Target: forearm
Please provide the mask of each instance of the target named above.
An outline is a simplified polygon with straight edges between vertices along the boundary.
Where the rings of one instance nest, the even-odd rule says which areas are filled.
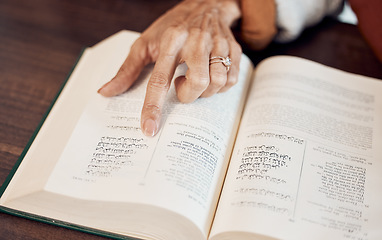
[[[275,0],[276,6],[276,22],[278,31],[275,37],[275,41],[282,42],[286,42],[291,41],[298,37],[303,30],[307,27],[314,25],[321,21],[325,16],[329,16],[338,14],[342,8],[343,4],[343,0],[279,0]]]
[[[274,0],[241,0],[242,21],[241,22],[241,35],[243,39],[248,45],[251,48],[255,50],[259,50],[267,46],[273,39],[277,31],[276,26],[276,8]]]
[[[241,31],[243,40],[253,49],[258,50],[266,47],[271,41],[284,42],[288,42],[296,39],[305,28],[318,23],[326,16],[338,14],[343,5],[343,0],[240,0],[240,4],[242,16],[242,20]]]

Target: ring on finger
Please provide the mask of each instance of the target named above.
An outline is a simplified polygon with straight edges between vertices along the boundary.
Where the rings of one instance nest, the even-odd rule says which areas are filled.
[[[230,69],[231,64],[232,65],[231,59],[227,56],[227,57],[218,56],[214,56],[209,59],[209,63],[210,65],[216,63],[221,63],[225,66],[227,73]]]

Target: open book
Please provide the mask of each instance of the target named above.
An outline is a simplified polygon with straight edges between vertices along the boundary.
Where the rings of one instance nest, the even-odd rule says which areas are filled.
[[[160,132],[153,138],[144,137],[140,129],[140,114],[146,85],[152,66],[146,67],[136,84],[124,94],[111,98],[104,98],[96,90],[114,76],[127,54],[131,45],[140,34],[128,31],[122,31],[94,46],[85,50],[38,132],[26,149],[1,190],[0,210],[13,214],[93,233],[123,238],[194,240],[219,239],[354,239],[361,240],[382,239],[382,81],[347,73],[299,58],[283,56],[269,58],[254,68],[246,55],[242,57],[239,81],[232,89],[209,98],[201,98],[190,104],[179,104],[173,87],[169,90]],[[180,65],[175,75],[184,74],[188,66]]]

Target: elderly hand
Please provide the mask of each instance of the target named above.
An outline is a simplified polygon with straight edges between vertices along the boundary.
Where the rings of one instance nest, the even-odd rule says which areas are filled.
[[[237,0],[185,0],[167,12],[155,21],[134,43],[127,58],[114,78],[98,90],[100,94],[107,97],[117,95],[129,89],[141,72],[144,66],[152,62],[156,62],[147,86],[146,94],[141,116],[141,127],[144,134],[152,137],[158,132],[163,104],[176,68],[180,64],[184,62],[188,65],[188,70],[185,76],[180,76],[174,81],[178,98],[181,102],[188,103],[193,101],[199,97],[208,97],[216,93],[225,91],[235,84],[238,78],[239,66],[242,51],[240,46],[235,40],[230,27],[240,16],[239,4]],[[232,64],[228,70],[225,64],[221,63],[215,59],[216,63],[210,62],[210,57],[231,57]]]

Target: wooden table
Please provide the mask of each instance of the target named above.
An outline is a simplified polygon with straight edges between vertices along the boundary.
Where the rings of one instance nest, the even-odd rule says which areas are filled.
[[[142,31],[159,16],[179,1],[173,0],[143,0],[137,1],[128,0],[0,0],[0,184],[4,181],[59,89],[84,46],[91,46],[112,34],[122,29],[128,29],[136,31]],[[300,39],[290,44],[283,45],[277,44],[271,44],[265,51],[257,52],[251,51],[244,46],[244,52],[256,63],[267,56],[285,54],[303,57],[350,72],[376,77],[382,79],[382,64],[378,61],[364,41],[355,26],[339,23],[333,20],[326,19],[323,23],[304,32]],[[0,213],[0,239],[102,239],[104,238],[87,234]]]

